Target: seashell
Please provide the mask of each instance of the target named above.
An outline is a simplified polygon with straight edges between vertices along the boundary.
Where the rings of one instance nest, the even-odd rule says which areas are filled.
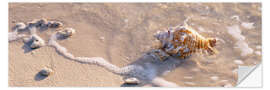
[[[65,38],[72,36],[74,33],[75,35],[76,30],[75,32],[75,29],[71,28],[65,28],[65,29],[57,32],[59,35]]]
[[[46,68],[43,68],[40,72],[39,71],[40,75],[44,76],[48,76],[54,71],[52,69],[48,68],[44,67]]]
[[[39,48],[45,45],[45,41],[43,39],[36,35],[32,35],[31,39],[32,43],[31,42],[30,48],[33,49]]]
[[[141,82],[136,78],[128,78],[123,81],[127,84],[139,84]]]
[[[20,22],[21,23],[16,23],[15,27],[13,28],[19,30],[23,30],[27,27],[26,26],[24,23]]]
[[[48,27],[51,28],[58,28],[63,26],[63,23],[62,23],[58,21],[49,21],[48,23]]]
[[[213,48],[217,45],[216,44],[217,39],[213,38],[206,38],[202,36],[194,30],[191,28],[187,26],[176,26],[178,27],[168,28],[170,29],[162,32],[158,32],[155,36],[156,39],[160,41],[161,44],[160,44],[159,48],[167,53],[171,56],[177,56],[183,58],[190,56],[191,54],[197,52],[195,51],[199,51],[203,50],[208,52],[206,53],[212,55],[218,52]]]

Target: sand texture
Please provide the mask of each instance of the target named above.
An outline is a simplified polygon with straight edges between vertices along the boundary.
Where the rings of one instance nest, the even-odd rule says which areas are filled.
[[[245,65],[249,66],[261,63],[261,50],[262,44],[261,35],[262,31],[261,22],[261,3],[228,3],[224,4],[220,3],[9,3],[9,71],[8,75],[10,87],[103,87],[121,87],[130,86],[134,87],[138,86],[153,87],[151,86],[173,87],[177,86],[184,87],[226,87],[235,86],[237,81],[237,69],[238,65]],[[170,58],[164,62],[156,60],[147,54],[152,50],[153,43],[156,39],[152,36],[158,31],[184,23],[184,21],[203,36],[219,38],[215,48],[220,52],[218,54],[211,56],[197,53],[186,59]],[[63,22],[63,28],[72,28],[76,30],[76,33],[70,37],[62,40],[57,40],[52,38],[60,28],[50,28],[43,30],[38,29],[33,33],[44,40],[45,45],[36,49],[30,49],[29,45],[23,42],[23,34],[27,36],[34,34],[27,31],[21,31],[16,34],[12,33],[15,25],[20,22],[25,23],[41,18],[45,18],[49,20]],[[124,83],[124,78],[135,77],[142,82],[138,85],[129,85]],[[39,71],[45,68],[49,68],[53,71],[48,77],[40,76]],[[194,60],[198,60],[208,71],[201,69],[195,64]]]

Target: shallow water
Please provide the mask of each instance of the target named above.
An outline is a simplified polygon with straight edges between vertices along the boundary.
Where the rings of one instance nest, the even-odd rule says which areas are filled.
[[[134,63],[147,63],[144,65],[152,67],[146,67],[159,75],[153,74],[152,77],[158,76],[175,83],[180,86],[223,86],[236,85],[237,79],[237,65],[255,65],[261,62],[261,37],[262,30],[261,25],[261,3],[135,3],[131,4],[125,3],[116,3],[112,4],[108,3],[104,4],[101,3],[97,4],[77,3],[57,4],[49,3],[51,4],[25,4],[11,3],[9,6],[9,27],[15,26],[13,22],[27,22],[32,19],[44,17],[61,21],[68,26],[73,27],[78,30],[77,36],[75,36],[68,41],[71,43],[80,43],[85,48],[72,46],[72,44],[64,43],[66,41],[61,41],[71,52],[78,56],[99,56],[118,66],[125,66]],[[159,62],[140,61],[141,56],[150,50],[154,39],[153,34],[159,30],[164,30],[169,27],[173,27],[182,23],[186,20],[188,24],[204,37],[215,37],[219,39],[216,47],[219,53],[213,56],[201,55],[197,53],[193,55],[182,63],[177,62],[174,64],[170,60],[163,63]],[[208,71],[199,68],[193,60],[199,60],[200,62]],[[96,55],[94,50],[100,51],[104,51]],[[97,48],[92,51],[83,51],[83,49],[87,50]],[[41,37],[48,38],[48,34]],[[79,41],[85,38],[85,42],[81,42]],[[99,45],[91,44],[88,43],[96,43]],[[177,66],[165,66],[167,65],[175,65]]]

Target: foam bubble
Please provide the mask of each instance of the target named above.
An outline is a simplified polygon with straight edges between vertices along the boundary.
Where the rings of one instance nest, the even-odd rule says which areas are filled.
[[[241,26],[247,29],[253,29],[254,27],[254,23],[244,22],[242,22]]]
[[[236,41],[235,45],[237,49],[238,48],[239,48],[241,52],[241,56],[246,56],[253,53],[253,49],[251,47],[250,49],[247,43],[246,44],[245,38],[241,33],[241,31],[238,25],[232,25],[234,26],[227,27],[228,31],[228,35],[229,33]]]

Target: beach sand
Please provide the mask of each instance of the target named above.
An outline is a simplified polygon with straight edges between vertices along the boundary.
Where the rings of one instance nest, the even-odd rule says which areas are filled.
[[[199,59],[203,66],[209,69],[210,72],[205,72],[198,68],[194,62],[188,60],[174,68],[166,71],[158,71],[163,74],[157,76],[181,86],[185,87],[194,86],[215,86],[219,87],[231,84],[235,87],[237,80],[237,75],[235,71],[238,65],[233,61],[238,60],[243,61],[243,65],[255,65],[261,62],[261,13],[261,3],[228,3],[224,4],[220,3],[131,3],[42,3],[9,3],[9,33],[17,22],[29,22],[35,19],[45,18],[49,20],[63,21],[64,27],[70,27],[76,29],[76,33],[70,38],[58,42],[75,56],[96,57],[100,57],[117,66],[122,67],[138,61],[140,57],[151,49],[154,33],[161,30],[181,24],[190,17],[188,24],[204,36],[209,37],[216,37],[221,39],[216,48],[219,50],[219,54],[211,57],[207,56],[196,56],[190,58],[192,59]],[[22,40],[9,42],[9,87],[26,87],[30,86],[37,87],[41,86],[50,87],[114,87],[126,86],[121,76],[112,73],[101,67],[94,65],[83,64],[69,60],[60,55],[51,46],[45,46],[37,49],[31,50],[24,44]],[[241,35],[246,38],[243,42],[248,44],[248,48],[254,50],[247,55],[240,54],[244,52],[237,48],[236,42],[240,41],[228,32],[228,29],[235,29],[230,27],[236,25],[241,31]],[[57,29],[49,29],[38,33],[39,36],[44,39],[47,43],[51,35]],[[49,76],[44,78],[39,76],[38,72],[45,67],[51,68],[54,72]],[[144,64],[144,61],[139,62]]]

